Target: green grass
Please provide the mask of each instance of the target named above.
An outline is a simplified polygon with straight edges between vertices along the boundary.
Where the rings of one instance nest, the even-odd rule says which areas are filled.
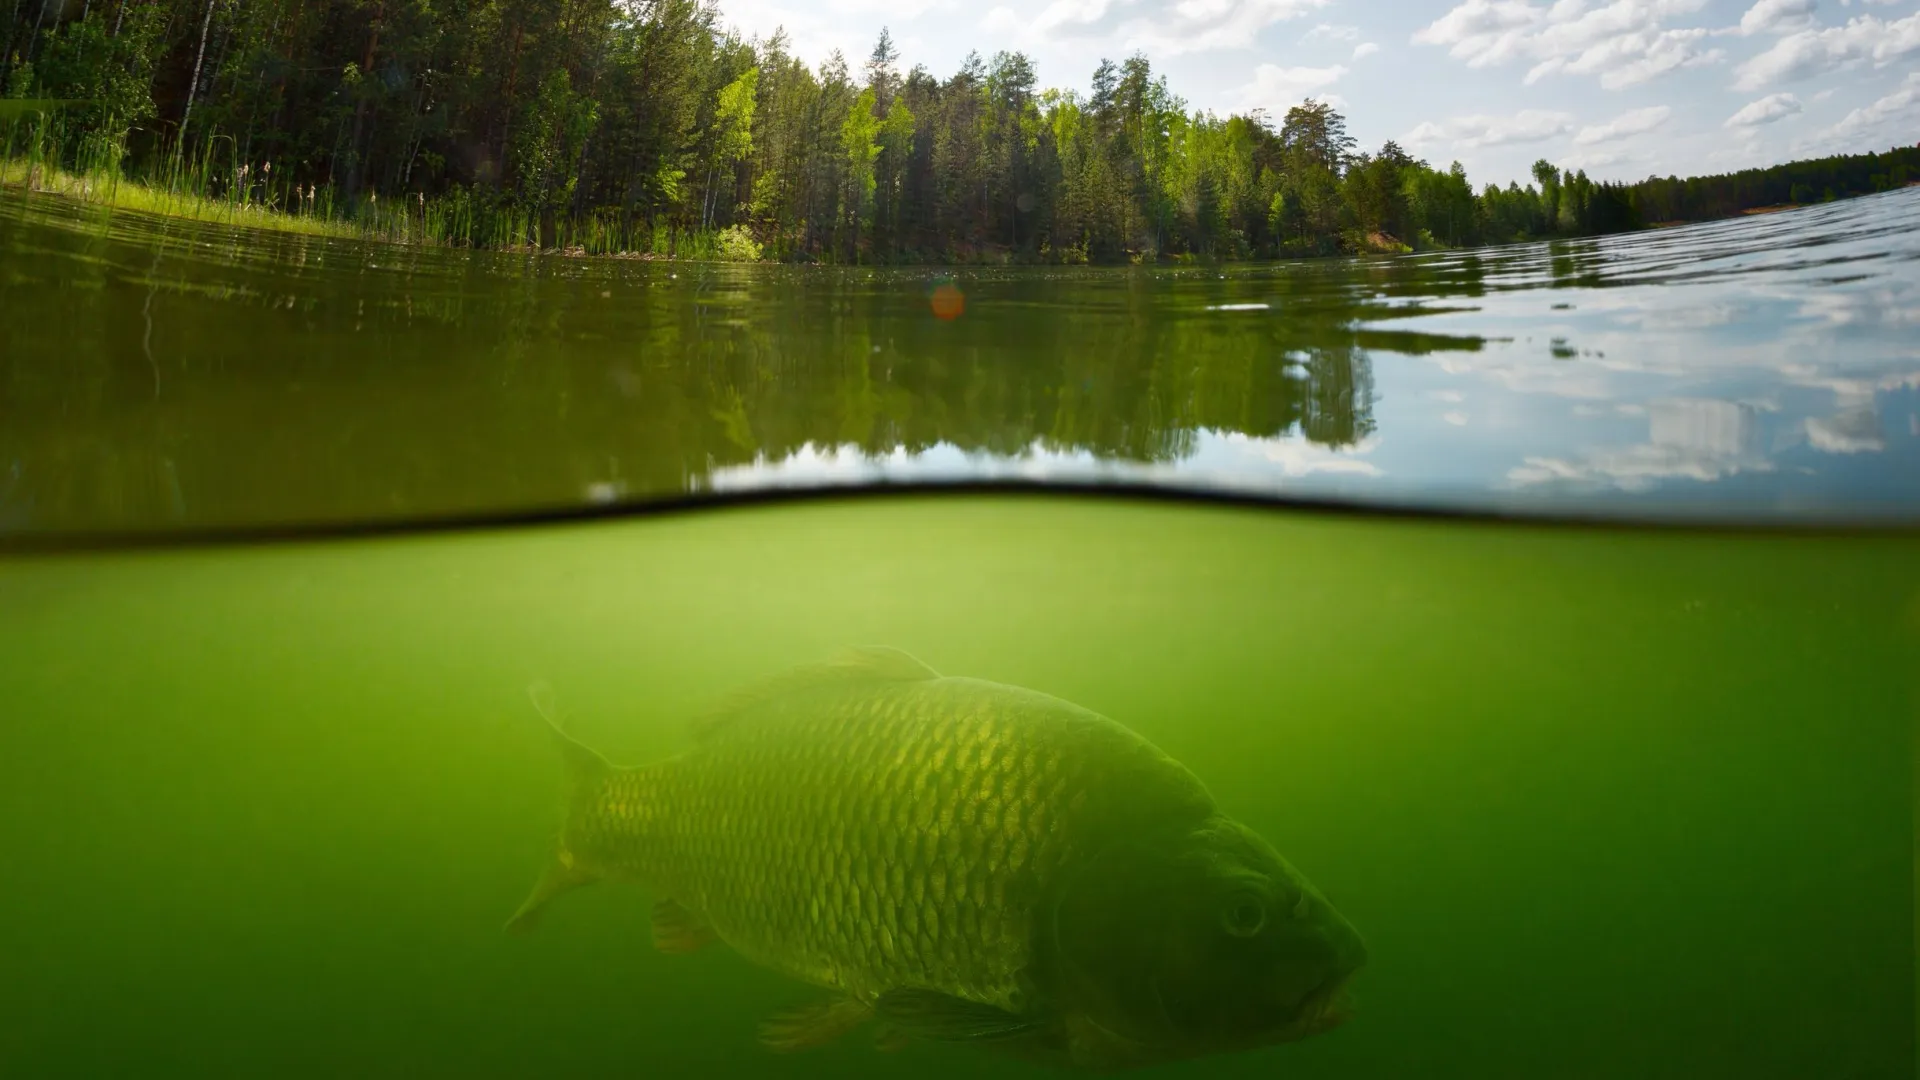
[[[409,214],[405,206],[380,207],[375,197],[345,213],[330,188],[303,187],[273,176],[271,163],[234,163],[231,139],[217,136],[206,140],[195,154],[174,154],[141,178],[126,175],[122,164],[127,157],[124,139],[92,131],[71,133],[60,119],[44,112],[0,124],[0,184],[60,195],[98,205],[191,220],[310,235],[416,243],[426,239],[423,214]]]
[[[369,233],[357,222],[327,218],[310,213],[293,212],[255,202],[210,197],[192,191],[170,190],[115,175],[76,173],[55,166],[16,159],[0,163],[0,184],[60,195],[93,204],[196,221],[252,227],[290,233],[364,239]]]
[[[662,224],[615,209],[594,210],[578,216],[555,216],[544,233],[538,215],[484,193],[458,188],[432,200],[420,195],[346,200],[331,186],[301,185],[273,175],[272,163],[238,162],[232,138],[215,135],[190,152],[166,157],[141,176],[127,176],[125,140],[90,131],[71,135],[59,117],[43,112],[13,117],[0,113],[0,186],[34,189],[108,207],[198,221],[313,236],[519,251],[547,251],[576,256],[658,257],[698,261],[756,261],[763,252],[743,230],[671,231]]]

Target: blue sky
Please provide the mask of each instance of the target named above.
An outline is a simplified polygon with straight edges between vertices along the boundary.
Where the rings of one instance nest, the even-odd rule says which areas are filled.
[[[1276,116],[1309,94],[1333,100],[1366,150],[1392,138],[1438,165],[1459,159],[1476,184],[1522,178],[1539,157],[1607,179],[1724,171],[1804,157],[1920,143],[1920,0],[1481,0],[1387,3],[1376,0],[717,0],[723,21],[754,37],[784,26],[797,53],[815,63],[839,48],[856,71],[887,24],[907,66],[920,62],[941,79],[953,73],[969,50],[1021,49],[1034,59],[1042,85],[1085,91],[1098,60],[1143,51],[1190,107],[1223,112],[1264,106]]]

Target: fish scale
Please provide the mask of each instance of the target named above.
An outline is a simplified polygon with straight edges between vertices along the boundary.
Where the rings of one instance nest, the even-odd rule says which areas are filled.
[[[1194,806],[1205,797],[1189,774],[1122,727],[1077,706],[1033,691],[917,672],[904,679],[857,669],[807,679],[780,678],[771,696],[745,696],[713,723],[694,752],[649,766],[609,771],[581,800],[563,832],[561,861],[579,876],[631,879],[671,899],[749,960],[864,1000],[901,987],[927,989],[1010,1010],[1021,1001],[1023,974],[1032,962],[1032,927],[1050,879],[1073,852],[1122,824],[1085,811],[1114,812],[1124,801],[1091,790],[1146,763],[1172,803]]]

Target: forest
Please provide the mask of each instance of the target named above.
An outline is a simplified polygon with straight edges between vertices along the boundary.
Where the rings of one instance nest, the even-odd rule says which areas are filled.
[[[1529,184],[1473,188],[1459,163],[1441,169],[1393,143],[1365,152],[1330,105],[1309,99],[1276,118],[1260,111],[1223,117],[1189,107],[1141,55],[1099,64],[1087,92],[1040,88],[1030,59],[1018,51],[976,56],[945,78],[904,64],[886,30],[857,68],[837,53],[815,67],[793,55],[783,35],[750,41],[729,30],[710,0],[14,0],[6,23],[0,85],[8,99],[65,104],[0,122],[11,157],[29,146],[61,163],[291,214],[384,224],[388,233],[458,244],[842,263],[986,262],[1111,263],[1165,259],[1245,259],[1435,249],[1607,233],[1886,190],[1920,179],[1920,151],[1912,147],[1713,177],[1608,183],[1540,161]]]

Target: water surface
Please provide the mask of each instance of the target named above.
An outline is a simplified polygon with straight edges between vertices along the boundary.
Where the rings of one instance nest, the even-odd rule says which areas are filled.
[[[672,264],[405,248],[267,235],[0,195],[0,464],[0,528],[18,534],[331,523],[588,505],[775,486],[996,477],[1129,481],[1248,493],[1471,509],[1749,520],[1920,520],[1920,188],[1795,211],[1612,238],[1407,257],[1213,268],[921,270]],[[949,279],[966,298],[959,318],[936,318],[929,296]]]

